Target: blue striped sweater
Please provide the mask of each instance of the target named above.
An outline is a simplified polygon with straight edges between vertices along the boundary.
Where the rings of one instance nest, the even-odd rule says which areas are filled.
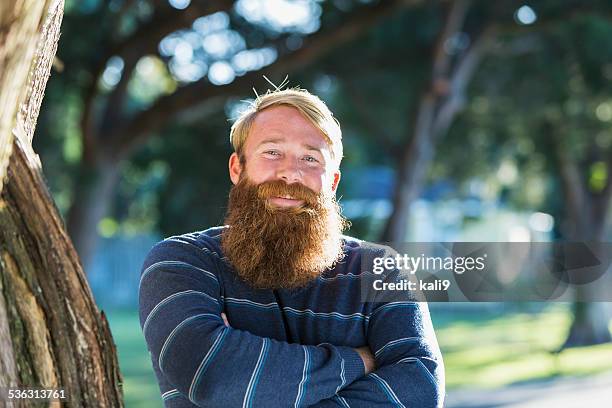
[[[345,258],[333,270],[329,270],[305,287],[295,290],[254,290],[238,278],[221,251],[220,236],[223,226],[202,231],[168,238],[154,246],[144,262],[139,290],[140,322],[166,407],[263,407],[267,408],[328,407],[442,407],[444,397],[444,367],[426,303],[398,299],[363,302],[360,292],[364,276],[373,269],[361,263],[373,256],[393,256],[387,248],[344,236]],[[363,362],[354,348],[368,345],[376,360],[376,370],[365,376]],[[221,317],[222,312],[226,313],[230,326],[226,327]]]

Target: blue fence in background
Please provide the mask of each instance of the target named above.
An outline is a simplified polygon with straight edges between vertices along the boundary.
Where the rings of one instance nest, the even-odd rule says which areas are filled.
[[[89,283],[97,303],[102,309],[137,308],[138,304],[138,291],[141,268],[145,257],[154,244],[162,239],[157,235],[136,235],[131,237],[121,236],[116,236],[112,238],[100,238],[100,243],[91,265],[86,269]]]

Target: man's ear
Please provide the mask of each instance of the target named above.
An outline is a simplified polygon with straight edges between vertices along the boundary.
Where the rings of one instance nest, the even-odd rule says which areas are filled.
[[[335,171],[333,175],[332,188],[332,192],[335,193],[336,193],[339,182],[341,178],[341,174],[339,169]]]
[[[242,166],[238,154],[234,152],[231,155],[229,159],[229,173],[231,181],[235,185],[240,181],[240,175],[242,171]]]

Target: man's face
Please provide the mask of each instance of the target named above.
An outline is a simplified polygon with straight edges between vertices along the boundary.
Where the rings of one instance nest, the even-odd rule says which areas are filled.
[[[327,193],[335,193],[340,177],[340,173],[332,156],[331,150],[321,131],[314,126],[295,108],[281,105],[268,108],[258,113],[252,124],[249,134],[243,147],[243,153],[246,165],[242,164],[237,154],[231,154],[229,165],[230,177],[234,185],[238,183],[242,172],[246,172],[246,175],[251,182],[257,185],[265,181],[282,180],[287,184],[300,183],[317,193],[323,191]],[[301,206],[303,202],[287,197],[275,197],[269,199],[268,204],[279,207],[288,207]]]
[[[335,199],[335,192],[340,176],[324,136],[294,108],[282,106],[269,108],[259,113],[252,126],[243,150],[243,162],[234,153],[230,159],[230,175],[234,185],[230,191],[227,214],[224,223],[229,227],[223,232],[222,241],[223,253],[243,280],[254,287],[271,289],[300,287],[314,280],[325,270],[333,267],[343,256],[342,232],[347,224]]]

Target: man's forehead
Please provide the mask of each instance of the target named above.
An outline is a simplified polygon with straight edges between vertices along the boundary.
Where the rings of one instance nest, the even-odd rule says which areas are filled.
[[[297,109],[292,107],[282,105],[268,108],[256,114],[247,138],[247,144],[251,138],[251,144],[260,145],[266,143],[275,143],[279,144],[297,142],[308,148],[317,150],[330,149],[329,142],[323,132],[302,115]]]
[[[313,128],[313,130],[318,130],[300,111],[293,107],[282,105],[273,106],[256,113],[253,122],[252,127],[273,127],[282,129],[288,127],[299,127],[297,126]]]

